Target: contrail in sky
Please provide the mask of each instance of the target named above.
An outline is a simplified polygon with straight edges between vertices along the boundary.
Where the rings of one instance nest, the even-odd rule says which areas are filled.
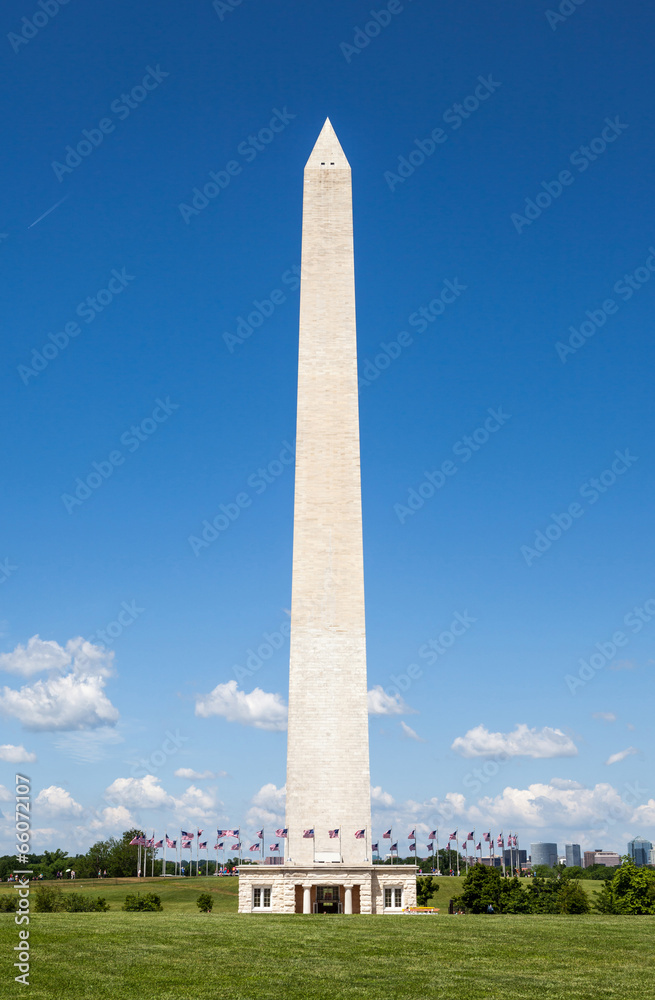
[[[26,228],[31,228],[44,219],[48,215],[53,211],[67,199],[70,195],[66,195],[56,203],[38,218],[31,224]]]

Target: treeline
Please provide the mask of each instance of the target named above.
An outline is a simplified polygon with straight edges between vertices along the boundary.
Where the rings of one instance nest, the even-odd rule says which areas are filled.
[[[112,878],[136,876],[138,868],[138,847],[129,843],[134,837],[143,835],[141,830],[133,829],[124,832],[120,838],[113,837],[96,843],[84,854],[71,855],[62,849],[27,855],[26,869],[31,869],[34,877],[42,875],[44,879],[55,879],[59,871],[68,879],[67,869],[75,870],[76,878],[97,878],[99,872]],[[4,882],[18,867],[15,854],[0,857],[0,879]],[[201,859],[199,866],[200,874],[214,873],[216,862]],[[154,861],[154,876],[162,875],[162,858]],[[167,874],[174,874],[174,863],[171,856],[173,852],[169,851],[169,858],[167,862]],[[147,872],[143,864],[143,874],[149,876],[152,872],[152,862],[148,851]],[[232,859],[224,865],[231,870],[238,865],[238,859]],[[190,866],[188,856],[182,862],[188,875]]]
[[[499,870],[477,864],[471,868],[464,881],[462,894],[452,900],[453,907],[471,913],[534,914],[584,914],[593,911],[608,914],[655,915],[655,869],[637,867],[629,857],[624,857],[621,865],[614,869],[593,902],[581,884],[575,869],[562,869],[554,879],[538,874],[527,880],[515,877],[503,878]]]

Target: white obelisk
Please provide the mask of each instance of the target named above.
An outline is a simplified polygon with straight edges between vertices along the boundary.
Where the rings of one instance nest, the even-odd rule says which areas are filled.
[[[371,828],[360,463],[351,169],[332,127],[327,119],[305,168],[304,179],[292,595],[286,823],[288,829],[287,856],[298,866],[341,857],[344,864],[361,864],[370,859]],[[329,839],[329,831],[339,829],[339,838]],[[314,839],[302,836],[313,828]],[[354,835],[364,829],[362,839]]]

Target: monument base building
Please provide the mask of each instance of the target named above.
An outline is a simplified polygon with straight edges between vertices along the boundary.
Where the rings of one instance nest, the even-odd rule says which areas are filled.
[[[405,907],[416,906],[416,865],[390,865],[318,863],[311,865],[296,865],[289,863],[279,866],[250,865],[239,869],[239,913],[336,914],[399,914]]]

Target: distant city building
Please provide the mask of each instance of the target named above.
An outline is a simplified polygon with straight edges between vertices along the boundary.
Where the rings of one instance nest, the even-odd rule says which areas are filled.
[[[654,866],[655,866],[655,848],[650,850],[649,855],[649,865]]]
[[[565,862],[567,867],[581,866],[581,849],[579,844],[565,844]]]
[[[653,843],[641,837],[637,837],[627,843],[627,853],[633,860],[636,866],[644,866],[650,863],[650,853],[653,848]]]
[[[595,855],[595,851],[585,851],[583,857],[583,867],[586,868],[591,867],[595,863],[594,859]]]
[[[527,862],[527,851],[522,849],[517,849],[513,848],[504,850],[504,858],[505,864],[508,868],[512,863],[515,868],[525,865]]]
[[[593,859],[592,864],[603,865],[609,867],[614,867],[620,865],[621,859],[618,853],[614,852],[597,850],[598,851],[593,852]],[[586,857],[587,852],[585,852]]]
[[[531,845],[531,861],[533,869],[540,865],[545,865],[551,867],[556,867],[558,862],[558,857],[557,844],[553,843],[537,843]]]

